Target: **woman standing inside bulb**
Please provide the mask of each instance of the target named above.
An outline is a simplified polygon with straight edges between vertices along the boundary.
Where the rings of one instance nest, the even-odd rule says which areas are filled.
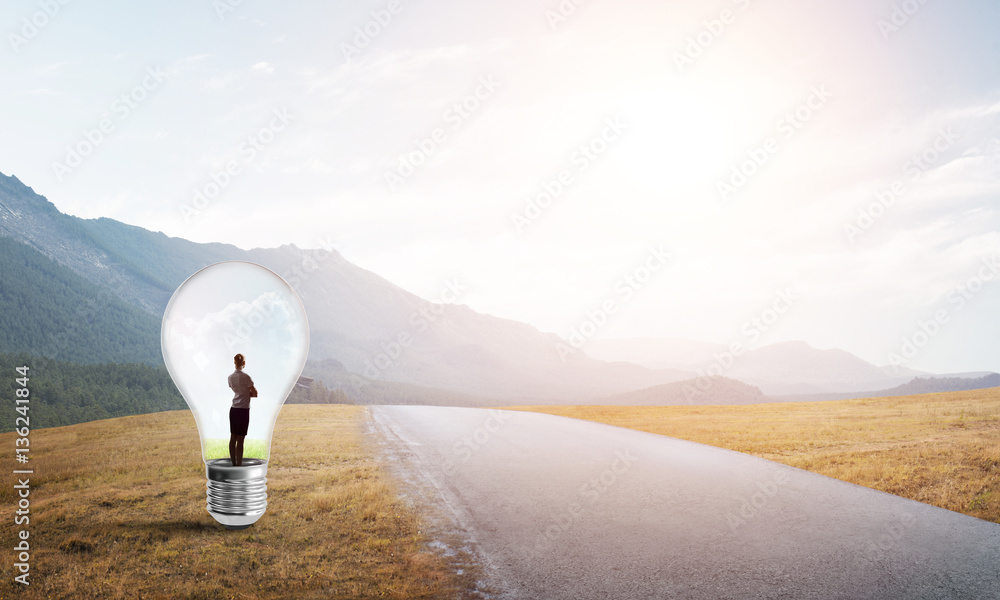
[[[236,354],[234,358],[235,370],[228,378],[229,387],[234,391],[234,396],[229,414],[231,433],[229,448],[232,466],[242,466],[244,447],[244,439],[247,434],[250,408],[250,399],[258,395],[250,376],[243,371],[245,364],[245,357],[241,354]]]

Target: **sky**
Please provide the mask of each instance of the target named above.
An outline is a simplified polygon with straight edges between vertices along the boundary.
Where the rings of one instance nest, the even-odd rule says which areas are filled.
[[[819,348],[843,348],[879,365],[896,364],[938,372],[1000,370],[1000,231],[1000,5],[990,0],[738,0],[653,2],[640,0],[277,2],[258,0],[184,0],[162,3],[13,0],[0,13],[4,42],[0,91],[0,171],[22,180],[67,213],[86,218],[105,217],[199,242],[226,242],[243,248],[332,245],[349,260],[431,301],[460,281],[459,303],[569,338],[671,337],[756,346],[801,339]]]

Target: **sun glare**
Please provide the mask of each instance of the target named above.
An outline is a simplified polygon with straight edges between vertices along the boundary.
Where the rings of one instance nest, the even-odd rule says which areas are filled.
[[[645,191],[662,192],[688,188],[693,185],[700,187],[706,179],[714,179],[722,172],[731,153],[732,135],[727,132],[724,121],[725,110],[681,87],[633,94],[625,100],[622,118],[629,127],[627,138],[615,154],[615,160],[634,185]]]

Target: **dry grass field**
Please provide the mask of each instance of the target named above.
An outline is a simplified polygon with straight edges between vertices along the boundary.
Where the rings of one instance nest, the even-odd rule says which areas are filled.
[[[1000,524],[1000,388],[971,391],[842,401],[729,406],[530,406],[513,408],[584,419],[679,438],[746,453],[980,518]]]
[[[268,478],[269,505],[266,513],[251,529],[227,531],[205,511],[205,474],[194,420],[188,411],[165,412],[31,431],[31,548],[31,587],[13,583],[14,514],[13,459],[5,460],[9,482],[0,489],[3,523],[0,545],[5,547],[0,598],[260,599],[462,598],[475,570],[427,550],[416,515],[401,500],[363,440],[364,407],[331,405],[285,405],[275,428]],[[13,455],[14,433],[0,434],[4,454]]]

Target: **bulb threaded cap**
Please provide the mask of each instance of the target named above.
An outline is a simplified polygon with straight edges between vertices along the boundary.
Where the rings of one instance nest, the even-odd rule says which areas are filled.
[[[256,522],[265,511],[267,504],[267,488],[266,483],[267,461],[263,459],[245,458],[241,466],[233,466],[230,458],[206,460],[207,492],[207,510],[217,521],[229,529],[244,529]]]

